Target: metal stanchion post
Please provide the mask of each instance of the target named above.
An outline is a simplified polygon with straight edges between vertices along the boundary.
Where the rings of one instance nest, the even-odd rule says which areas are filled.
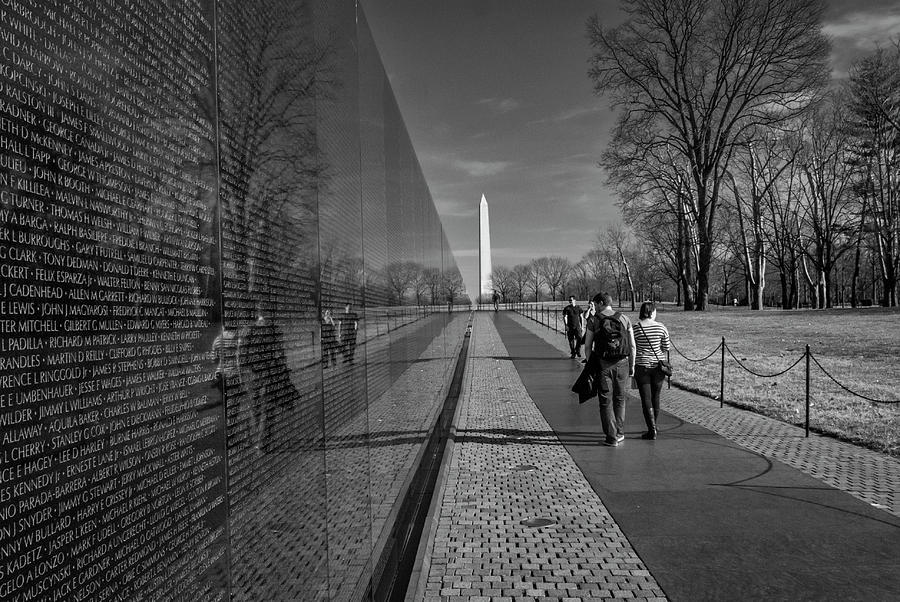
[[[671,389],[671,375],[667,377],[667,389]],[[668,360],[671,367],[671,351],[667,351],[667,362]]]
[[[722,337],[721,346],[722,349],[721,354],[720,381],[720,408],[724,406],[724,398],[725,376],[725,336]]]
[[[805,420],[805,437],[809,438],[810,412],[810,347],[808,343],[806,346],[806,361],[805,404],[806,413]]]

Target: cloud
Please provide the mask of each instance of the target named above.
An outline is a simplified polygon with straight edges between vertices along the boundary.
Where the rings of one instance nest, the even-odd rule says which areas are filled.
[[[435,199],[434,203],[439,215],[443,218],[466,218],[473,217],[478,215],[478,208],[477,203],[471,201],[466,203],[458,201],[450,200]]]
[[[865,49],[873,49],[880,44],[885,45],[900,34],[900,10],[872,9],[874,10],[849,12],[824,25],[823,32],[837,41],[850,41],[856,48]]]
[[[528,125],[548,123],[560,123],[595,114],[605,109],[604,107],[596,105],[588,106],[575,107],[561,111],[551,116],[536,120],[530,121]]]
[[[465,172],[474,177],[480,177],[497,175],[505,170],[513,164],[511,162],[503,161],[488,162],[478,161],[455,160],[453,164],[456,168]]]
[[[516,109],[522,104],[519,101],[512,98],[487,98],[476,101],[476,104],[481,105],[487,105],[492,110],[497,113],[507,113]]]

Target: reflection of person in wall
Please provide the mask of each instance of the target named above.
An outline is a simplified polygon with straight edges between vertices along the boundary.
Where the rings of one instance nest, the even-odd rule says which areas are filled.
[[[215,387],[224,394],[226,386],[234,386],[239,381],[238,360],[238,331],[223,328],[222,332],[215,338],[212,348],[217,363],[215,375]]]
[[[238,352],[240,337],[237,330],[223,328],[222,332],[214,339],[212,350],[216,359],[216,368],[214,386],[221,393],[223,401],[226,405],[227,425],[227,439],[229,443],[234,442],[237,434],[239,407],[236,402],[241,398],[240,391],[242,383],[238,358]]]
[[[352,311],[351,303],[347,303],[344,311],[340,318],[340,344],[345,362],[353,363],[357,341],[358,319],[356,313]]]
[[[248,326],[246,336],[242,345],[241,363],[252,372],[252,386],[250,392],[254,405],[254,411],[257,429],[261,428],[260,447],[263,452],[276,451],[275,430],[276,424],[288,418],[290,411],[296,408],[299,403],[300,393],[292,383],[287,362],[286,350],[280,330],[260,304],[257,308],[257,319]]]
[[[330,309],[324,311],[321,329],[321,337],[323,360],[324,367],[328,367],[337,364],[337,347],[338,345],[336,325]]]

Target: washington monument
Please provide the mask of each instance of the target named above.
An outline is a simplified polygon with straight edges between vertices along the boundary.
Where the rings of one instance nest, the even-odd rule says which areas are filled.
[[[479,295],[483,298],[488,298],[493,294],[491,249],[490,234],[489,213],[488,204],[483,194],[480,202],[479,223]]]

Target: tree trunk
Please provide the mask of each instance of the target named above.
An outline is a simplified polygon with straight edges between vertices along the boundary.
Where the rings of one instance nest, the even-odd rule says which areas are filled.
[[[791,272],[790,285],[790,309],[794,309],[799,307],[800,283],[798,268],[794,262],[794,266]]]
[[[620,259],[624,268],[626,278],[628,285],[628,290],[631,296],[631,311],[634,312],[635,310],[635,293],[632,276],[631,277],[630,268],[624,256],[624,254],[621,248],[618,249]]]
[[[723,262],[723,296],[722,305],[728,305],[728,273]]]
[[[782,307],[784,309],[791,309],[790,304],[790,300],[788,286],[788,274],[783,270],[779,272],[779,277],[781,293]]]
[[[705,311],[708,309],[709,297],[709,273],[712,261],[712,249],[710,244],[701,241],[698,256],[697,285],[694,310],[699,311]]]

